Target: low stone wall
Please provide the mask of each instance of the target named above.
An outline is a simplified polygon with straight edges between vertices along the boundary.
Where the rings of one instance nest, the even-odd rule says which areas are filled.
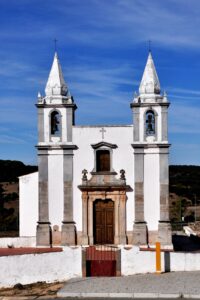
[[[34,283],[40,281],[47,282],[64,281],[74,277],[82,277],[82,249],[81,245],[76,247],[63,247],[63,252],[57,252],[38,254],[30,254],[7,256],[0,257],[0,266],[1,270],[0,275],[0,287],[10,287],[18,283],[25,284]],[[138,274],[155,273],[156,269],[156,253],[151,251],[140,251],[138,247],[127,248],[122,246],[121,249],[121,275],[124,276]],[[162,252],[161,255],[161,260],[162,272],[168,271],[200,271],[200,253]]]
[[[121,250],[121,275],[125,275],[124,276],[136,274],[151,273],[155,272],[155,268],[156,260],[155,252],[145,251],[140,251],[138,247],[126,248],[122,247]],[[164,271],[164,257],[163,252],[161,256],[161,261],[162,271]]]
[[[0,238],[0,248],[7,248],[8,246],[15,247],[35,247],[36,245],[36,237],[10,237],[6,238],[8,237],[4,238]]]
[[[50,282],[59,281],[64,281],[74,277],[82,277],[82,258],[81,247],[64,247],[62,252],[52,253],[36,254],[32,254],[16,256],[6,256],[0,257],[0,287],[10,287],[18,283],[25,284],[34,283],[40,281]]]
[[[121,274],[125,276],[137,274],[154,273],[156,272],[156,253],[148,251],[139,251],[139,247],[132,247],[130,250],[123,247],[121,249]],[[180,271],[200,271],[200,253],[173,252],[161,252],[161,272]]]
[[[200,253],[183,253],[173,252],[175,253],[170,253],[170,271],[200,271]]]

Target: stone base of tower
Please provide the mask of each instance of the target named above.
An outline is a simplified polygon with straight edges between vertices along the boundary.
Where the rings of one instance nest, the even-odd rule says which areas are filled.
[[[76,229],[74,223],[75,222],[69,222],[71,223],[65,222],[67,223],[63,223],[62,227],[61,238],[61,244],[64,246],[75,245],[76,243]]]
[[[36,242],[37,246],[47,246],[47,247],[51,246],[51,230],[50,223],[38,223],[37,227],[36,236]]]
[[[161,244],[161,246],[166,246],[170,248],[173,248],[172,239],[172,233],[171,226],[170,222],[166,221],[160,221],[158,227],[158,242],[162,243]]]
[[[146,222],[135,222],[133,228],[133,245],[147,245],[147,229]]]

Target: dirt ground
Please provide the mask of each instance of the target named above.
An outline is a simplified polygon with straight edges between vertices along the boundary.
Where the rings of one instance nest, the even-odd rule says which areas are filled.
[[[12,288],[4,288],[0,289],[0,297],[3,296],[11,297],[12,296],[47,296],[56,295],[58,290],[63,287],[64,283],[60,282],[50,283],[37,282],[39,283],[25,285],[17,284]]]

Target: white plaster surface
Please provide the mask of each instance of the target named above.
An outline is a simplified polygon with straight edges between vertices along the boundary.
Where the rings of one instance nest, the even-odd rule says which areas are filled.
[[[36,245],[36,237],[34,236],[32,237],[22,237],[4,238],[0,238],[0,248],[7,248],[8,246],[19,247],[35,247]]]
[[[1,268],[0,277],[0,287],[7,287],[15,285],[16,283],[27,284],[42,281],[50,282],[67,280],[76,277],[82,277],[82,246],[76,247],[64,247],[62,252],[38,254],[33,254],[14,256],[4,256],[0,257],[0,264]],[[139,251],[138,247],[135,246],[128,249],[121,246],[121,272],[122,276],[138,274],[155,273],[156,269],[156,252]],[[191,253],[169,252],[170,260],[170,271],[200,271],[200,253]],[[161,254],[161,271],[164,272],[166,267],[165,256],[163,252]]]
[[[156,252],[151,252],[139,251],[139,248],[135,246],[128,250],[121,247],[121,263],[122,261],[121,269],[122,275],[129,275],[151,273],[155,273],[156,269]],[[171,272],[176,271],[200,271],[200,253],[196,253],[174,252],[169,252],[169,258],[170,264],[168,266]],[[169,264],[165,260],[164,252],[161,252],[161,271],[164,272],[166,267]]]
[[[146,149],[146,152],[144,156],[144,212],[145,220],[147,224],[149,230],[157,230],[158,228],[158,222],[160,218],[160,201],[159,196],[160,192],[159,179],[159,154],[152,154],[150,148],[150,154],[149,154]]]
[[[113,167],[114,171],[118,173],[117,178],[121,177],[119,172],[121,169],[125,169],[126,182],[133,188],[134,182],[133,171],[134,169],[133,150],[131,145],[133,133],[133,126],[77,126],[73,127],[73,140],[74,144],[78,146],[78,150],[74,151],[74,218],[78,231],[82,230],[82,204],[81,193],[77,186],[82,184],[82,170],[87,168],[88,174],[88,179],[91,177],[90,172],[94,170],[95,165],[94,150],[91,145],[98,143],[102,141],[113,144],[117,144],[117,148],[112,150],[113,154],[112,157],[113,161],[110,163]],[[129,192],[127,202],[127,230],[132,230],[132,226],[134,218],[134,196],[133,192]],[[102,134],[100,131],[103,127],[106,131],[104,134],[104,139],[102,139]]]
[[[36,226],[38,219],[38,172],[36,172],[23,176],[19,177],[19,191],[20,195],[19,208],[19,214],[20,220],[19,225],[20,236],[28,237],[32,236],[36,236]]]
[[[156,259],[155,252],[147,252],[141,251],[140,252],[139,247],[135,246],[133,248],[127,249],[121,248],[121,274],[125,276],[129,275],[147,273],[152,273],[156,271]],[[164,271],[164,257],[162,252],[161,261],[162,271]]]
[[[0,264],[1,268],[0,277],[0,287],[7,287],[12,286],[18,283],[25,284],[34,283],[40,281],[52,282],[57,281],[62,281],[67,280],[74,277],[82,277],[81,247],[72,248],[68,247],[65,247],[63,252],[52,253],[36,254],[23,255],[15,256],[6,256],[0,257]]]
[[[63,154],[62,150],[57,151],[52,149],[51,153],[52,154],[48,156],[48,169],[49,183],[48,181],[49,187],[49,195],[48,193],[49,201],[49,219],[51,223],[52,226],[57,225],[59,226],[59,230],[61,230],[61,227],[63,219],[63,201],[64,203],[63,196]]]

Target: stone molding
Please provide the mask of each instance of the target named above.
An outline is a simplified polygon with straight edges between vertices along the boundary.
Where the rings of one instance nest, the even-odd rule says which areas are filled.
[[[127,244],[126,229],[126,201],[127,197],[126,195],[126,191],[103,191],[87,191],[83,190],[82,193],[82,229],[83,227],[82,234],[82,245],[94,245],[93,218],[93,204],[96,199],[102,199],[102,201],[109,199],[114,202],[114,244]]]
[[[132,108],[137,107],[142,107],[157,106],[164,106],[169,107],[170,103],[171,102],[150,102],[152,103],[145,102],[147,103],[143,102],[141,103],[137,103],[133,102],[135,103],[130,103],[130,107]]]
[[[100,142],[96,144],[91,144],[91,145],[93,149],[97,149],[101,147],[106,147],[110,148],[115,149],[118,147],[116,144],[112,144],[107,142],[101,141],[103,142]]]
[[[62,145],[57,144],[59,145],[51,144],[53,145],[36,145],[35,147],[39,150],[60,150],[58,149],[65,150],[76,150],[79,148],[76,145],[72,144],[67,145],[61,144]]]
[[[34,105],[38,108],[61,108],[65,107],[63,108],[73,108],[75,110],[77,109],[77,105],[73,103],[69,104],[65,103],[59,104],[55,104],[57,103],[53,104],[39,103],[38,103]]]
[[[151,143],[146,144],[142,143],[135,143],[137,144],[132,144],[130,145],[134,148],[139,148],[143,149],[142,148],[146,149],[151,148],[168,148],[172,145],[168,143],[163,144],[165,143],[158,143],[152,144],[154,143],[149,144]]]

